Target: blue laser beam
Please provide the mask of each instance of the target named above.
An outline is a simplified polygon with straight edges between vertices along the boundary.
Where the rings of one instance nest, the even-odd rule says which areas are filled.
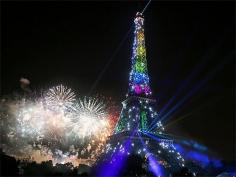
[[[224,61],[218,65],[217,66],[214,70],[208,72],[208,73],[205,78],[206,79],[201,80],[199,83],[195,84],[195,88],[194,86],[193,89],[189,92],[174,106],[163,116],[162,116],[160,120],[162,121],[163,120],[167,121],[168,117],[170,117],[170,115],[177,111],[180,106],[183,105],[184,102],[192,96],[210,80],[216,73],[223,69],[223,68],[228,61],[229,63],[229,60],[225,59],[226,60],[222,60]],[[151,132],[156,126],[155,123],[150,129]],[[228,57],[227,55],[226,59]]]

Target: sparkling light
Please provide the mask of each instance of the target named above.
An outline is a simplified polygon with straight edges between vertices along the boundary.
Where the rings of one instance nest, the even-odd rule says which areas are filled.
[[[149,84],[149,77],[147,71],[146,51],[145,45],[144,30],[143,26],[144,24],[144,19],[141,14],[140,16],[138,13],[134,21],[135,25],[134,37],[133,48],[132,63],[132,67],[131,69],[129,83],[130,87],[129,94],[134,95],[132,94],[141,95],[143,94],[147,96],[151,94],[151,90]]]
[[[66,87],[62,85],[61,85],[50,88],[48,91],[47,91],[44,98],[45,98],[46,103],[50,108],[58,110],[64,110],[72,107],[73,103],[74,104],[76,94],[75,96],[75,94],[71,89]]]
[[[44,91],[42,96],[37,96],[30,98],[25,98],[20,96],[7,99],[1,99],[0,104],[0,133],[3,138],[1,142],[1,147],[5,153],[20,159],[24,159],[33,160],[37,162],[48,160],[52,160],[54,164],[57,163],[62,163],[71,162],[75,165],[79,165],[81,163],[89,165],[96,160],[103,151],[107,138],[112,132],[117,119],[115,113],[117,112],[111,101],[101,101],[100,99],[96,98],[75,99],[75,94],[69,88],[62,86],[53,87],[49,90]]]

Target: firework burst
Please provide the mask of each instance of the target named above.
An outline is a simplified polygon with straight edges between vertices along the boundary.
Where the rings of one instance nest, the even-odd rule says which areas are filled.
[[[88,97],[84,97],[84,99],[79,99],[78,103],[76,105],[76,110],[78,114],[84,113],[92,115],[100,118],[108,116],[107,115],[106,108],[106,104],[102,101],[97,98]]]
[[[71,162],[77,165],[80,163],[89,164],[91,165],[92,161],[95,161],[104,150],[105,144],[108,137],[112,133],[114,126],[114,122],[116,116],[113,115],[115,109],[110,110],[111,102],[97,97],[85,97],[76,101],[75,94],[68,88],[61,85],[59,86],[53,87],[47,91],[40,97],[35,96],[34,98],[16,97],[10,98],[6,100],[2,99],[0,103],[0,126],[1,142],[0,147],[8,154],[16,157],[16,158],[33,160],[39,162],[47,160],[51,160],[55,163]],[[84,159],[81,161],[78,159]]]
[[[108,112],[106,111],[106,107],[107,107],[105,103],[97,98],[87,97],[82,98],[84,99],[79,99],[79,100],[75,107],[75,113],[76,115],[74,121],[74,131],[78,132],[78,136],[82,137],[80,138],[85,138],[85,137],[89,138],[93,137],[100,138],[101,134],[103,137],[105,131],[107,135],[109,133],[110,127],[108,119]]]
[[[76,95],[75,94],[71,89],[66,87],[62,85],[61,85],[50,88],[48,91],[47,91],[44,98],[45,98],[46,103],[48,107],[57,111],[60,110],[65,110],[70,109],[73,105],[75,100]]]

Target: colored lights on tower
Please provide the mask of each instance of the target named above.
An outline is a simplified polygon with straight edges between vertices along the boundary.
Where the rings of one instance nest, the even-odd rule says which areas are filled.
[[[132,65],[132,69],[130,73],[130,82],[129,80],[130,89],[129,93],[131,94],[140,95],[144,94],[146,96],[151,95],[151,90],[149,84],[149,79],[147,71],[146,51],[145,44],[144,34],[144,30],[143,26],[144,20],[141,16],[136,16],[135,20],[134,21],[135,25],[134,38],[133,48]]]

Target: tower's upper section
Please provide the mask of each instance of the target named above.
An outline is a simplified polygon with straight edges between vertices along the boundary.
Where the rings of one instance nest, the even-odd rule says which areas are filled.
[[[133,51],[131,61],[132,64],[131,69],[129,80],[129,85],[128,96],[135,96],[148,97],[152,94],[149,83],[149,79],[147,67],[146,52],[145,44],[144,27],[144,18],[142,14],[138,12],[134,20],[135,26],[134,34]]]

